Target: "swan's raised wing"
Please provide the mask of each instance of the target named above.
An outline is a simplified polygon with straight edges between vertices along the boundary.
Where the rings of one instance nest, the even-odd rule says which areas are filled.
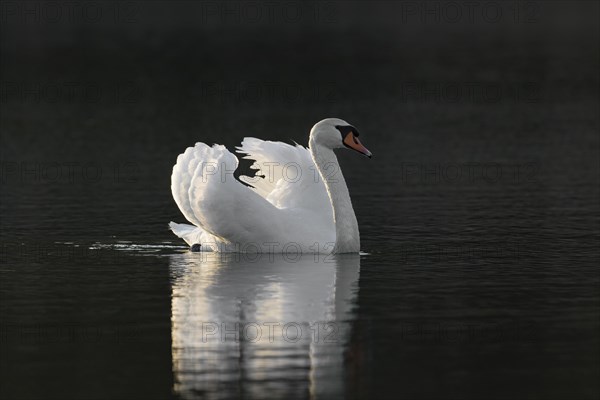
[[[248,243],[259,238],[263,241],[268,241],[286,234],[287,215],[251,189],[234,178],[233,173],[238,167],[238,158],[221,145],[209,146],[203,143],[198,143],[193,147],[189,148],[179,156],[172,175],[172,190],[173,196],[181,211],[188,220],[203,229],[220,242],[227,243]]]
[[[240,180],[250,185],[254,191],[278,208],[300,209],[321,215],[325,218],[333,218],[333,211],[324,185],[308,149],[299,145],[294,146],[281,142],[265,141],[247,136],[237,148],[238,153],[245,154],[244,158],[254,160],[252,168],[257,170],[255,177],[240,176]]]
[[[171,187],[173,198],[184,216],[187,220],[197,226],[201,225],[199,220],[195,216],[190,199],[188,194],[196,168],[201,161],[207,159],[212,149],[206,144],[199,142],[193,147],[187,148],[184,153],[180,154],[177,158],[177,162],[173,168],[171,179]]]

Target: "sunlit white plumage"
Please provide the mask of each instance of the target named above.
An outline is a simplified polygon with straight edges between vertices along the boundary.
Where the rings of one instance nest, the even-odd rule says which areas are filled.
[[[311,130],[308,149],[301,146],[246,137],[236,151],[255,162],[252,167],[257,170],[255,177],[240,176],[241,183],[232,176],[238,165],[238,158],[221,145],[209,146],[200,142],[179,155],[172,174],[172,194],[183,216],[194,225],[170,223],[171,230],[191,246],[199,244],[202,251],[242,252],[270,252],[335,253],[357,252],[361,249],[358,227],[346,185],[333,148],[349,147],[370,157],[370,152],[359,143],[357,130],[346,122],[335,117],[318,122]]]

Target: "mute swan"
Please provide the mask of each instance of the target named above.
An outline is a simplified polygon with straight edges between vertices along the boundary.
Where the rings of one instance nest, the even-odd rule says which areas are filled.
[[[194,225],[170,223],[170,229],[196,251],[311,253],[359,253],[360,240],[357,220],[352,205],[348,189],[333,149],[346,147],[357,151],[370,158],[372,154],[360,143],[358,130],[342,119],[328,118],[316,123],[310,131],[309,148],[246,137],[236,151],[255,161],[251,168],[258,170],[254,177],[240,176],[240,180],[250,186],[244,185],[232,176],[238,165],[238,158],[221,145],[209,146],[200,142],[179,155],[171,177],[171,188],[174,199],[185,218]]]

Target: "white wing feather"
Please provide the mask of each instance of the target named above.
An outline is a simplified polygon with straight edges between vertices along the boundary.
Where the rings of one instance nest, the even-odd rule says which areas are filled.
[[[237,148],[238,153],[246,154],[245,159],[256,160],[252,167],[258,171],[254,177],[240,176],[242,181],[252,186],[257,193],[279,208],[291,208],[309,210],[320,214],[324,217],[332,217],[333,211],[324,185],[308,149],[299,145],[294,146],[281,142],[265,141],[247,136]]]
[[[205,159],[197,165],[191,181],[189,192],[189,197],[195,217],[200,222],[200,226],[215,236],[227,242],[238,243],[245,243],[254,239],[269,240],[282,229],[276,207],[234,178],[233,173],[238,167],[238,159],[222,145],[214,145]]]
[[[193,147],[187,148],[185,152],[181,154],[177,157],[177,162],[173,168],[171,179],[171,187],[173,198],[184,216],[187,220],[197,226],[201,225],[199,220],[195,217],[188,194],[192,178],[198,164],[204,159],[208,158],[210,151],[210,147],[203,143],[199,142]]]

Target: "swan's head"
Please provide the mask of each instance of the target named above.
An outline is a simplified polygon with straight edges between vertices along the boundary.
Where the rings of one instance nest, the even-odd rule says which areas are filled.
[[[345,121],[337,118],[327,118],[314,125],[310,133],[310,141],[330,149],[343,148],[348,148],[356,151],[370,158],[372,156],[371,152],[362,145],[358,138],[359,133],[356,128]]]

